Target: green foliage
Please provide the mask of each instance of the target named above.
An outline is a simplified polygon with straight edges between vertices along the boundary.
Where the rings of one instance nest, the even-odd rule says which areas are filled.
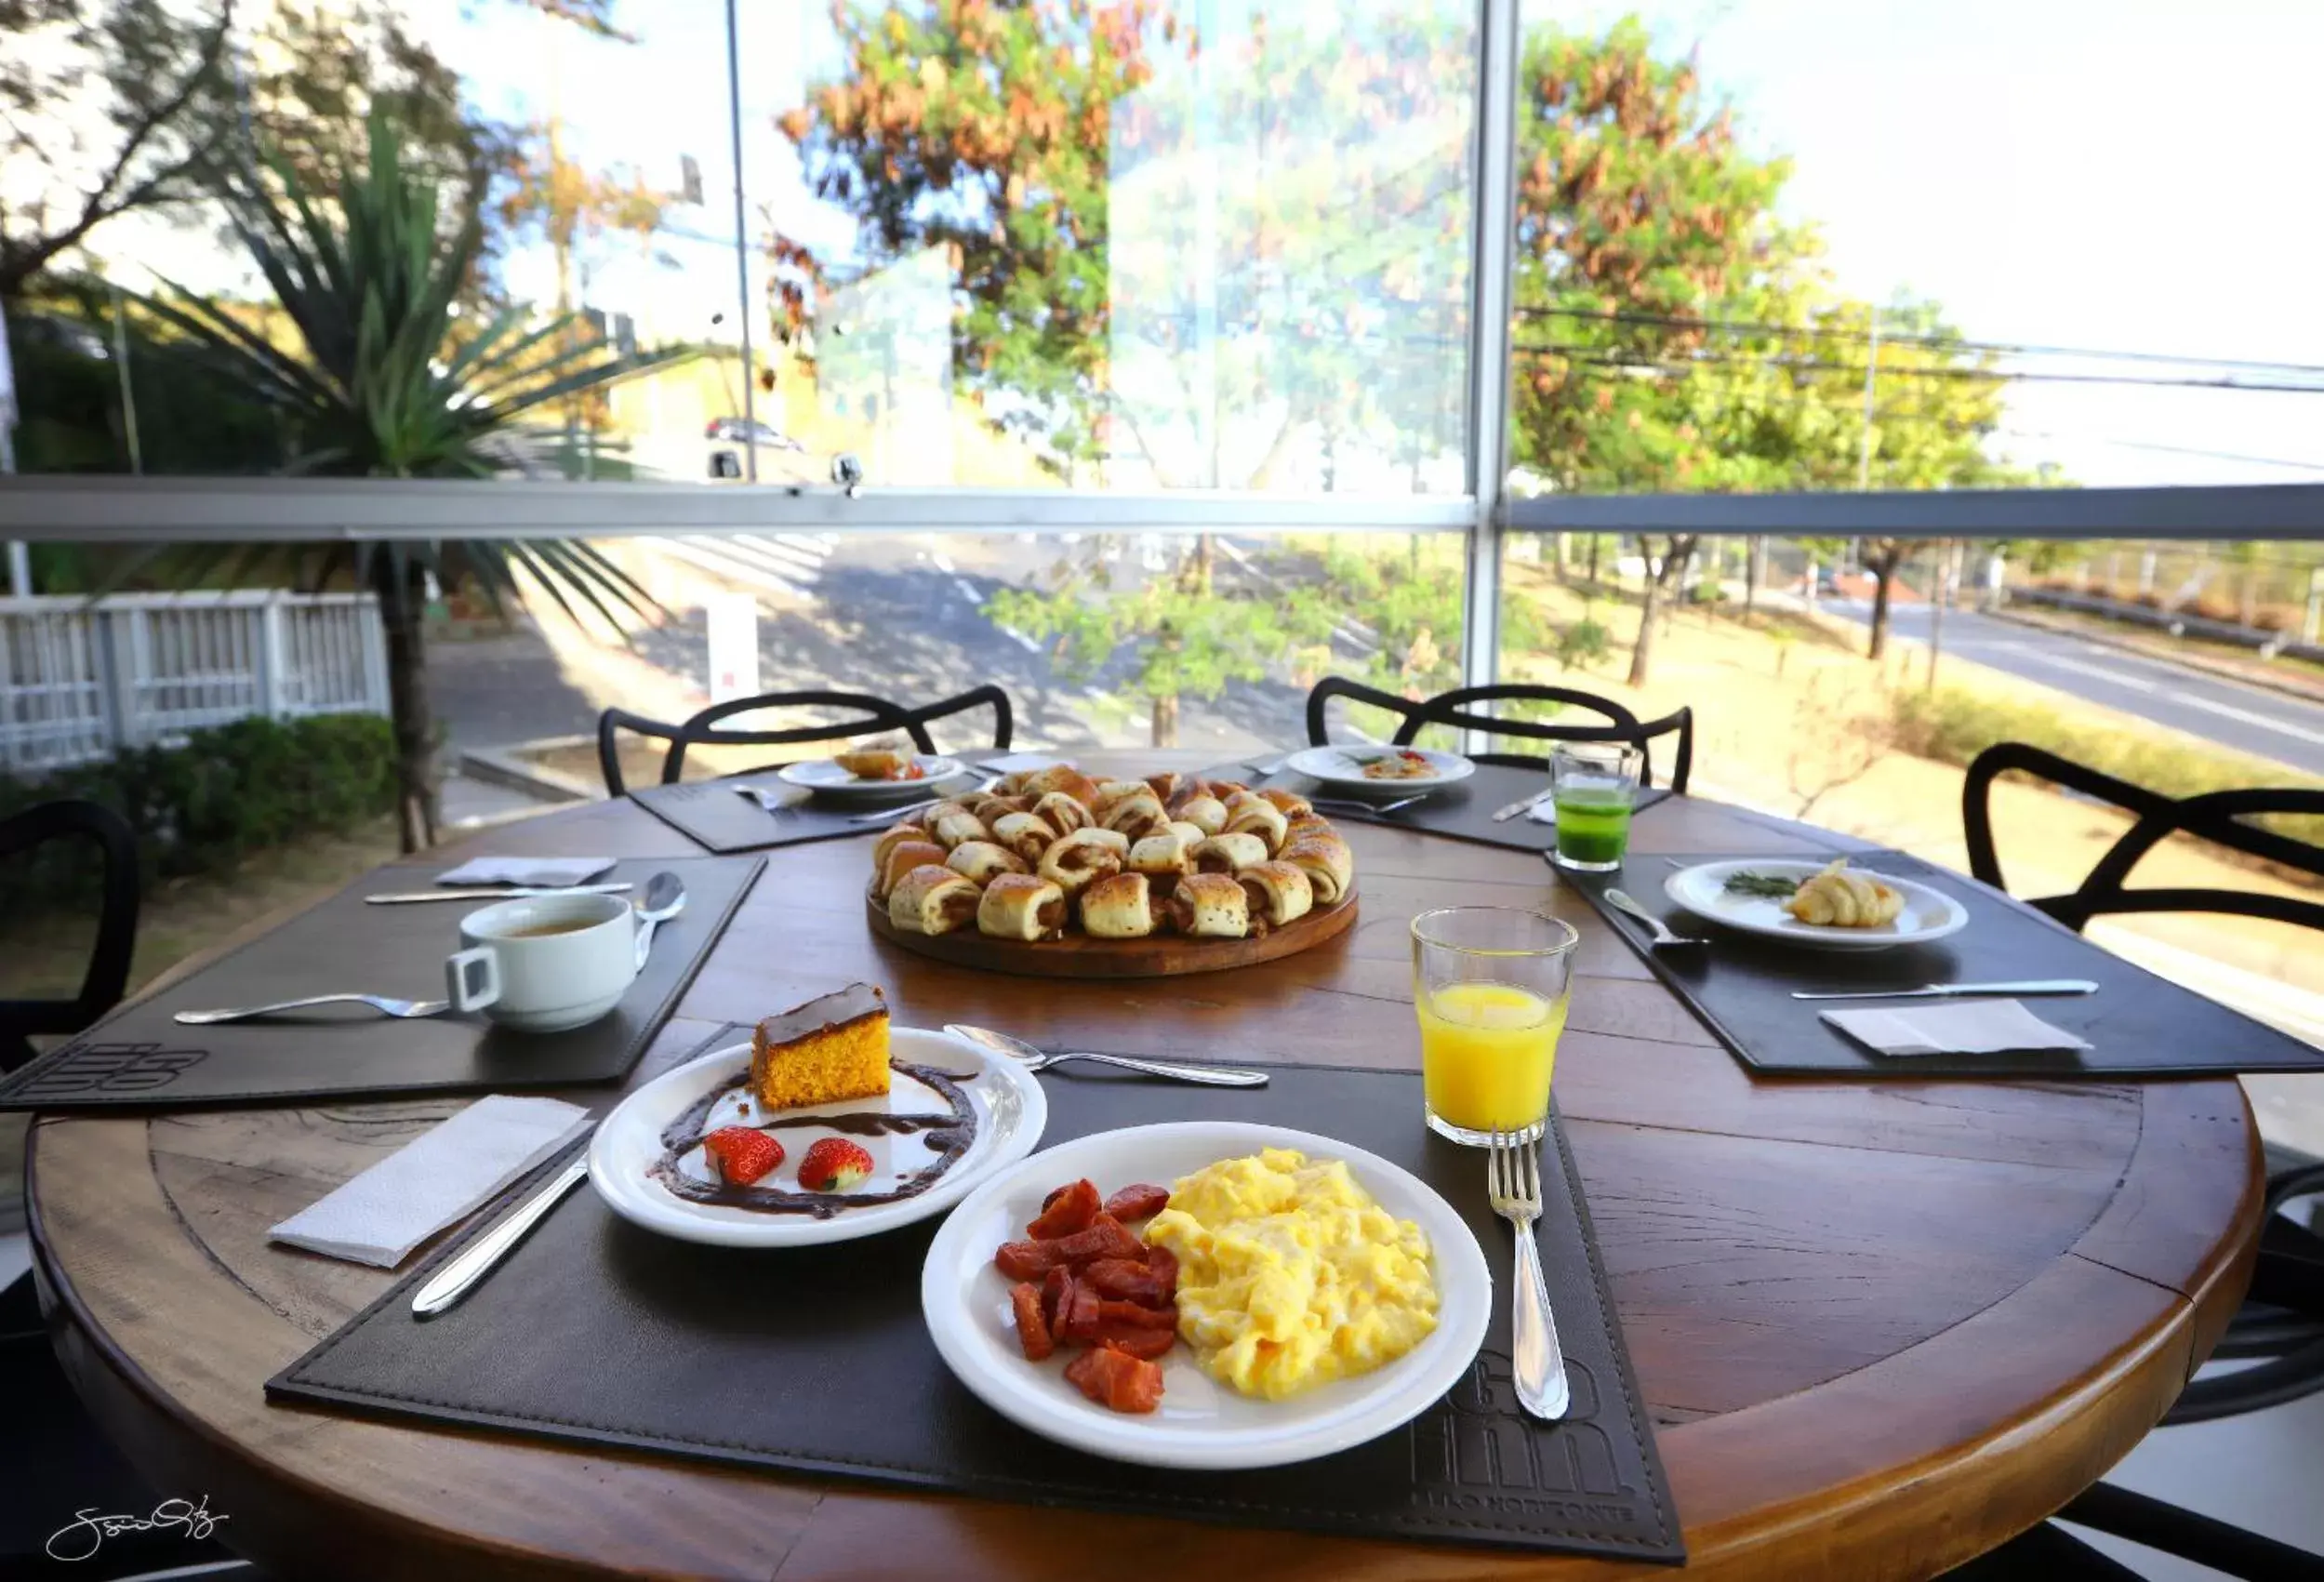
[[[1900,751],[1964,767],[1985,749],[2002,741],[2022,741],[2172,797],[2254,786],[2324,786],[2324,782],[2300,776],[2261,760],[2210,747],[2177,743],[2152,735],[2072,720],[2050,709],[1949,687],[1931,692],[1901,689],[1892,696],[1892,744]],[[2324,844],[2324,818],[2285,817],[2267,818],[2269,824],[2301,839]]]
[[[396,800],[395,744],[389,721],[368,714],[338,714],[277,721],[251,718],[192,732],[182,745],[125,749],[112,759],[23,778],[0,776],[0,819],[37,803],[67,798],[91,800],[119,812],[139,833],[142,887],[190,875],[225,873],[249,854],[319,831],[342,832],[391,812]],[[51,845],[0,869],[0,906],[13,909],[83,902],[96,895],[97,876],[85,846]]]
[[[1604,662],[1612,653],[1612,637],[1608,628],[1586,614],[1557,635],[1555,653],[1560,670],[1567,671]]]

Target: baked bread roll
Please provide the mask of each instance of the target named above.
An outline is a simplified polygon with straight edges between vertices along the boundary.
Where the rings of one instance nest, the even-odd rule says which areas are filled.
[[[949,850],[967,842],[990,840],[991,832],[979,818],[963,809],[936,818],[928,827],[936,842]]]
[[[1249,791],[1250,788],[1245,782],[1230,780],[1215,780],[1209,782],[1209,793],[1223,802],[1229,801],[1234,793]]]
[[[1278,789],[1261,789],[1257,794],[1274,806],[1288,818],[1295,815],[1311,813],[1313,808],[1308,799],[1291,791]]]
[[[1230,874],[1251,865],[1268,860],[1270,855],[1262,838],[1255,834],[1239,832],[1208,837],[1192,848],[1191,857],[1194,868],[1198,873]]]
[[[1283,814],[1265,800],[1255,796],[1231,810],[1224,833],[1245,833],[1256,835],[1265,843],[1270,854],[1280,849],[1287,835],[1287,822]]]
[[[1004,774],[994,783],[993,791],[998,794],[1015,796],[1026,794],[1029,779],[1040,771],[1029,770],[1016,770]]]
[[[1109,780],[1099,782],[1095,795],[1090,801],[1090,810],[1102,824],[1109,811],[1128,798],[1138,796],[1153,797],[1154,792],[1143,779],[1133,780]]]
[[[1031,804],[1027,798],[984,791],[961,799],[968,811],[989,827],[993,820],[1008,813],[1028,811]]]
[[[1041,818],[1061,835],[1087,827],[1094,821],[1090,810],[1069,794],[1062,792],[1050,792],[1042,796],[1032,804],[1031,811]]]
[[[1225,829],[1228,815],[1225,804],[1216,798],[1205,793],[1187,800],[1177,810],[1178,819],[1196,825],[1206,835],[1215,835]]]
[[[970,923],[977,915],[981,897],[977,885],[944,866],[925,865],[912,869],[899,879],[888,899],[890,922],[900,930],[932,936],[950,932]]]
[[[1161,802],[1141,782],[1136,792],[1114,802],[1099,820],[1105,828],[1121,833],[1133,842],[1165,830],[1170,822]]]
[[[911,840],[897,843],[889,849],[875,877],[872,891],[873,897],[884,899],[891,896],[898,882],[913,869],[925,865],[941,867],[947,859],[947,853],[942,846],[926,840]]]
[[[1174,771],[1165,771],[1146,778],[1146,783],[1167,807],[1178,797],[1189,778]]]
[[[1036,772],[1028,778],[1022,791],[1038,798],[1054,791],[1060,791],[1085,804],[1094,800],[1096,791],[1096,783],[1070,766],[1061,764]]]
[[[1233,877],[1246,894],[1253,932],[1262,932],[1292,923],[1310,911],[1314,900],[1310,883],[1305,871],[1293,863],[1271,859],[1239,871]]]
[[[1026,873],[1029,865],[1013,852],[999,844],[988,841],[973,840],[953,847],[944,865],[979,885],[988,885],[998,876]]]
[[[915,815],[916,820],[932,831],[939,819],[954,814],[970,812],[967,798],[948,798],[929,804]]]
[[[1122,839],[1110,831],[1090,829],[1059,838],[1041,857],[1038,869],[1040,876],[1058,885],[1069,897],[1077,897],[1085,887],[1096,881],[1120,872],[1123,866],[1127,844],[1109,844]]]
[[[1167,902],[1154,893],[1152,881],[1141,872],[1122,872],[1096,881],[1083,891],[1078,902],[1082,928],[1091,936],[1103,938],[1131,938],[1149,936],[1161,926],[1167,911]]]
[[[931,838],[924,827],[916,822],[905,822],[893,827],[882,832],[875,843],[872,857],[872,863],[875,872],[883,868],[887,855],[898,844],[906,841],[931,843]]]
[[[1175,835],[1189,849],[1202,840],[1208,838],[1209,833],[1197,825],[1180,820],[1173,820],[1166,828],[1166,832]]]
[[[990,839],[1013,852],[1029,865],[1037,864],[1044,852],[1058,840],[1061,832],[1036,813],[1018,813],[1001,816],[991,827]]]
[[[1904,908],[1903,893],[1870,873],[1850,871],[1845,858],[1839,858],[1799,884],[1792,897],[1784,903],[1784,910],[1802,923],[1821,926],[1872,928],[1892,923]]]
[[[1194,873],[1179,880],[1168,904],[1172,921],[1177,932],[1191,937],[1244,937],[1249,930],[1248,899],[1242,885],[1226,873]]]
[[[976,920],[980,934],[1025,941],[1051,940],[1062,936],[1069,908],[1065,892],[1056,885],[1031,874],[1011,873],[997,876],[986,886],[976,910]]]
[[[1132,843],[1126,857],[1125,866],[1128,871],[1161,878],[1175,878],[1192,871],[1191,844],[1169,829]]]
[[[1287,843],[1278,856],[1282,860],[1295,864],[1307,873],[1316,906],[1331,906],[1340,900],[1352,882],[1353,872],[1352,852],[1336,833],[1327,830],[1307,833]]]
[[[1319,815],[1310,812],[1288,816],[1286,821],[1286,841],[1296,840],[1312,833],[1336,833],[1328,820]]]

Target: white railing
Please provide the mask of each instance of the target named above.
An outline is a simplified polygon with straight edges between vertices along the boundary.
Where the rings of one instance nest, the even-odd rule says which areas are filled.
[[[37,771],[103,758],[121,746],[170,742],[197,728],[254,715],[278,718],[334,711],[388,712],[384,638],[373,595],[236,591],[168,594],[0,598],[0,770]]]

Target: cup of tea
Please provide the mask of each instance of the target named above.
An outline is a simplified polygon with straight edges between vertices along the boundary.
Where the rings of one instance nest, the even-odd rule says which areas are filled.
[[[445,961],[447,997],[457,1012],[481,1011],[497,1024],[526,1031],[558,1031],[582,1026],[612,1011],[637,976],[637,914],[626,898],[603,895],[551,895],[511,899],[471,911],[458,924],[462,948]]]

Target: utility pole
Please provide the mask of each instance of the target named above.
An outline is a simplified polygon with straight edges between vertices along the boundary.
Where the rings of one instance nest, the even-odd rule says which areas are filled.
[[[1870,488],[1870,471],[1875,398],[1875,382],[1880,342],[1880,324],[1879,308],[1874,307],[1869,310],[1870,324],[1868,354],[1865,374],[1860,436],[1859,473],[1858,487],[1860,492],[1868,492]]]
[[[1939,661],[1941,657],[1943,619],[1952,583],[1955,542],[1949,539],[1940,541],[1935,556],[1927,686],[1932,692],[1936,685]]]
[[[16,469],[13,437],[19,418],[5,307],[0,305],[0,476],[14,475]],[[9,540],[7,545],[9,593],[15,597],[30,597],[33,592],[28,544],[21,540]]]
[[[115,357],[130,471],[133,475],[142,475],[140,436],[129,363],[129,351],[122,293],[116,284],[110,287],[112,299]]]
[[[758,479],[751,325],[754,310],[750,301],[742,156],[741,113],[738,72],[739,55],[736,0],[726,0],[725,15],[730,104],[730,146],[734,170],[733,202],[743,379],[742,408],[746,481],[755,483]]]

